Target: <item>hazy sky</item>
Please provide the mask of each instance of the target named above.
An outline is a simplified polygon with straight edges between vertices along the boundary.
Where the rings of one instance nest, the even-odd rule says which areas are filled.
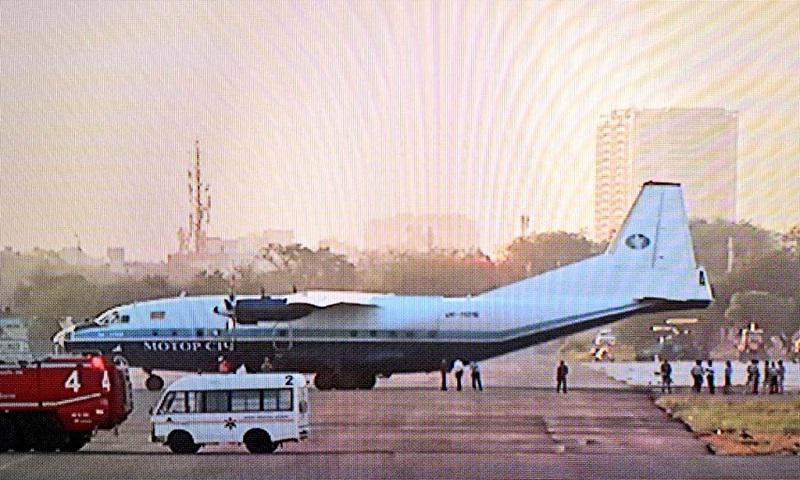
[[[775,229],[800,221],[800,3],[554,2],[276,2],[238,3],[0,2],[0,7],[0,244],[22,249],[74,245],[76,232],[89,252],[100,256],[108,245],[124,245],[132,258],[160,258],[177,247],[175,232],[188,215],[186,179],[194,139],[200,139],[213,198],[210,233],[230,237],[270,228],[293,228],[299,239],[315,247],[317,239],[331,235],[361,245],[367,219],[401,213],[467,212],[475,217],[486,252],[513,237],[520,213],[530,214],[533,228],[577,230],[591,225],[595,135],[600,116],[614,108],[721,107],[739,112],[739,217]]]

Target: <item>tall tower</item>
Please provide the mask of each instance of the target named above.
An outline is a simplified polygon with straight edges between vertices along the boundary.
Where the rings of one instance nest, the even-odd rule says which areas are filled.
[[[195,160],[193,170],[188,170],[188,187],[191,210],[189,214],[188,229],[185,233],[181,227],[178,232],[179,240],[182,250],[201,253],[206,251],[206,241],[208,237],[205,228],[209,223],[210,219],[211,197],[209,191],[209,185],[202,182],[199,146],[199,141],[195,141]]]
[[[668,108],[670,109],[616,110],[603,117],[597,132],[595,203],[595,239],[599,241],[610,240],[621,225],[628,210],[643,183],[650,180],[683,183],[686,206],[691,217],[713,221],[718,219],[736,221],[737,155],[738,117],[736,113],[719,108]]]
[[[603,116],[597,130],[595,176],[595,214],[594,218],[595,240],[606,241],[611,239],[620,225],[632,202],[631,174],[632,162],[630,151],[630,139],[634,113],[632,109],[612,111],[609,115]]]

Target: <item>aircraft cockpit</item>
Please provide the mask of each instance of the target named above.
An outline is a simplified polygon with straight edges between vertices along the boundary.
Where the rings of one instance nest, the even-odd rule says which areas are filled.
[[[120,323],[129,323],[130,319],[129,315],[125,314],[120,314],[117,310],[112,310],[94,319],[93,323],[99,326],[105,326]]]

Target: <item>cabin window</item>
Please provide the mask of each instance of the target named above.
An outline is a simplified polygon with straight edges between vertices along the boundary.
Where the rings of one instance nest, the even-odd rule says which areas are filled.
[[[408,331],[404,333],[407,338],[413,338],[414,336],[414,332],[412,331]]]
[[[287,330],[278,330],[278,336],[282,337],[286,337],[287,335]]]
[[[356,337],[358,336],[358,332],[356,330],[352,330],[351,332],[350,330],[350,336],[352,337]]]
[[[433,338],[437,337],[437,332],[436,330],[432,330],[428,332],[428,337]]]
[[[151,311],[150,314],[150,319],[153,320],[164,320],[166,317],[166,312],[164,311]]]
[[[204,336],[204,332],[203,329],[198,329],[196,330],[196,334],[199,338],[200,337]]]
[[[377,331],[373,330],[372,329],[369,333],[370,337],[376,337],[377,335]]]
[[[196,392],[192,391],[186,393],[186,409],[187,413],[198,413],[203,411],[202,392]]]
[[[395,331],[389,331],[388,334],[389,337],[396,338],[397,336],[397,332]]]
[[[130,321],[130,316],[128,315],[122,315],[120,320],[122,324],[123,323],[129,323]]]
[[[288,388],[283,389],[268,389],[262,391],[263,397],[263,402],[262,411],[291,411],[292,409],[293,394],[292,389]]]
[[[230,391],[209,391],[205,393],[205,412],[210,413],[214,413],[229,412],[229,405]]]
[[[259,411],[261,408],[261,391],[257,390],[233,390],[231,397],[231,412],[248,412]]]

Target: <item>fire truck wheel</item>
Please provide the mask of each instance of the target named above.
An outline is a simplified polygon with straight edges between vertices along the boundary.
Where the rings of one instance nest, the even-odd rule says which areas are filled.
[[[70,433],[67,440],[66,444],[62,447],[61,446],[61,451],[66,452],[76,452],[79,450],[89,442],[91,438],[91,433]]]
[[[67,440],[67,434],[56,419],[46,416],[38,416],[34,417],[30,417],[20,424],[25,445],[36,451],[43,452],[52,452],[64,446]]]
[[[246,433],[243,440],[248,451],[255,454],[272,453],[277,449],[278,444],[271,441],[269,434],[265,431],[261,429],[252,429]]]
[[[0,454],[14,448],[17,444],[17,437],[16,428],[13,422],[9,418],[0,417]]]
[[[163,388],[164,384],[163,378],[157,375],[151,375],[146,378],[145,384],[147,391],[159,391]]]
[[[173,453],[186,454],[194,454],[200,449],[200,445],[195,443],[192,437],[187,431],[178,430],[173,432],[168,436],[167,445]]]

